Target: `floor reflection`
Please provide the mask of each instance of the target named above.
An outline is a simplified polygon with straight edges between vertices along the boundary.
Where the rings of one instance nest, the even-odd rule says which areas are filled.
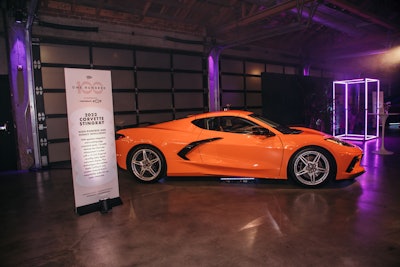
[[[400,147],[399,136],[388,136],[385,142],[394,155],[387,156],[372,154],[380,146],[379,139],[359,143],[365,153],[362,163],[367,171],[354,180],[340,181],[320,189],[305,189],[286,181],[265,180],[243,183],[228,183],[209,178],[166,179],[156,184],[143,184],[135,182],[127,172],[119,170],[119,182],[121,198],[124,204],[114,208],[107,214],[93,213],[78,217],[74,212],[74,201],[71,169],[64,169],[2,175],[0,182],[0,206],[4,214],[1,224],[0,257],[3,266],[399,266],[400,260],[400,181],[399,177]]]

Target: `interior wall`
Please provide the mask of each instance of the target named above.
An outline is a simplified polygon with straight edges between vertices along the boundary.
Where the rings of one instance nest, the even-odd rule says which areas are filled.
[[[287,125],[295,125],[304,126],[327,132],[331,132],[332,124],[331,126],[332,90],[332,79],[326,78],[297,75],[288,75],[266,72],[262,74],[262,99],[263,115],[272,120]]]
[[[6,41],[6,28],[4,14],[4,10],[2,9],[0,9],[0,75],[4,75],[8,74],[8,65]]]
[[[8,63],[7,56],[6,41],[4,36],[2,35],[0,35],[0,75],[4,75],[8,74]]]
[[[256,59],[235,57],[227,55],[223,55],[220,60],[220,91],[221,107],[225,107],[229,106],[232,109],[243,109],[252,111],[261,114],[263,109],[262,94],[262,73],[276,73],[284,75],[293,75],[299,73],[299,66],[294,64],[282,63],[281,64],[274,62],[261,59],[255,60]]]

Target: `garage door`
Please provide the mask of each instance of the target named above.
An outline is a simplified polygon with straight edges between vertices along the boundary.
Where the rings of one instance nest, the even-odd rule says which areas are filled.
[[[102,44],[90,44],[60,41],[45,41],[36,38],[32,49],[33,57],[37,118],[42,166],[53,165],[70,161],[64,73],[64,68],[82,68],[110,70],[112,78],[114,111],[114,118],[116,129],[146,123],[155,123],[184,117],[190,114],[199,113],[208,110],[207,73],[204,57],[200,54],[181,51],[162,50],[124,46],[109,46]]]
[[[242,59],[231,59],[233,58],[222,57],[220,61],[220,81],[221,103],[222,107],[230,105],[232,109],[244,109],[253,111],[261,114],[262,107],[261,88],[261,73],[265,71],[265,63],[250,61]]]

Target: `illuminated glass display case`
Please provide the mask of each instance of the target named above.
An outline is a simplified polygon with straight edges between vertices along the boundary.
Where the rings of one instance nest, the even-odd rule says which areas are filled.
[[[368,140],[379,137],[379,104],[382,99],[380,101],[380,83],[378,79],[363,78],[361,79],[357,79],[337,81],[333,81],[333,99],[332,114],[333,136],[345,139],[354,140]]]

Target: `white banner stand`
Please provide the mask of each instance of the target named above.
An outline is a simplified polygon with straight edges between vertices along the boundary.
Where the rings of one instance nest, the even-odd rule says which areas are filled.
[[[118,174],[116,160],[112,93],[111,72],[102,70],[64,68],[68,118],[69,137],[76,212],[80,215],[96,211],[104,213],[108,212],[113,206],[122,205],[119,195]]]

